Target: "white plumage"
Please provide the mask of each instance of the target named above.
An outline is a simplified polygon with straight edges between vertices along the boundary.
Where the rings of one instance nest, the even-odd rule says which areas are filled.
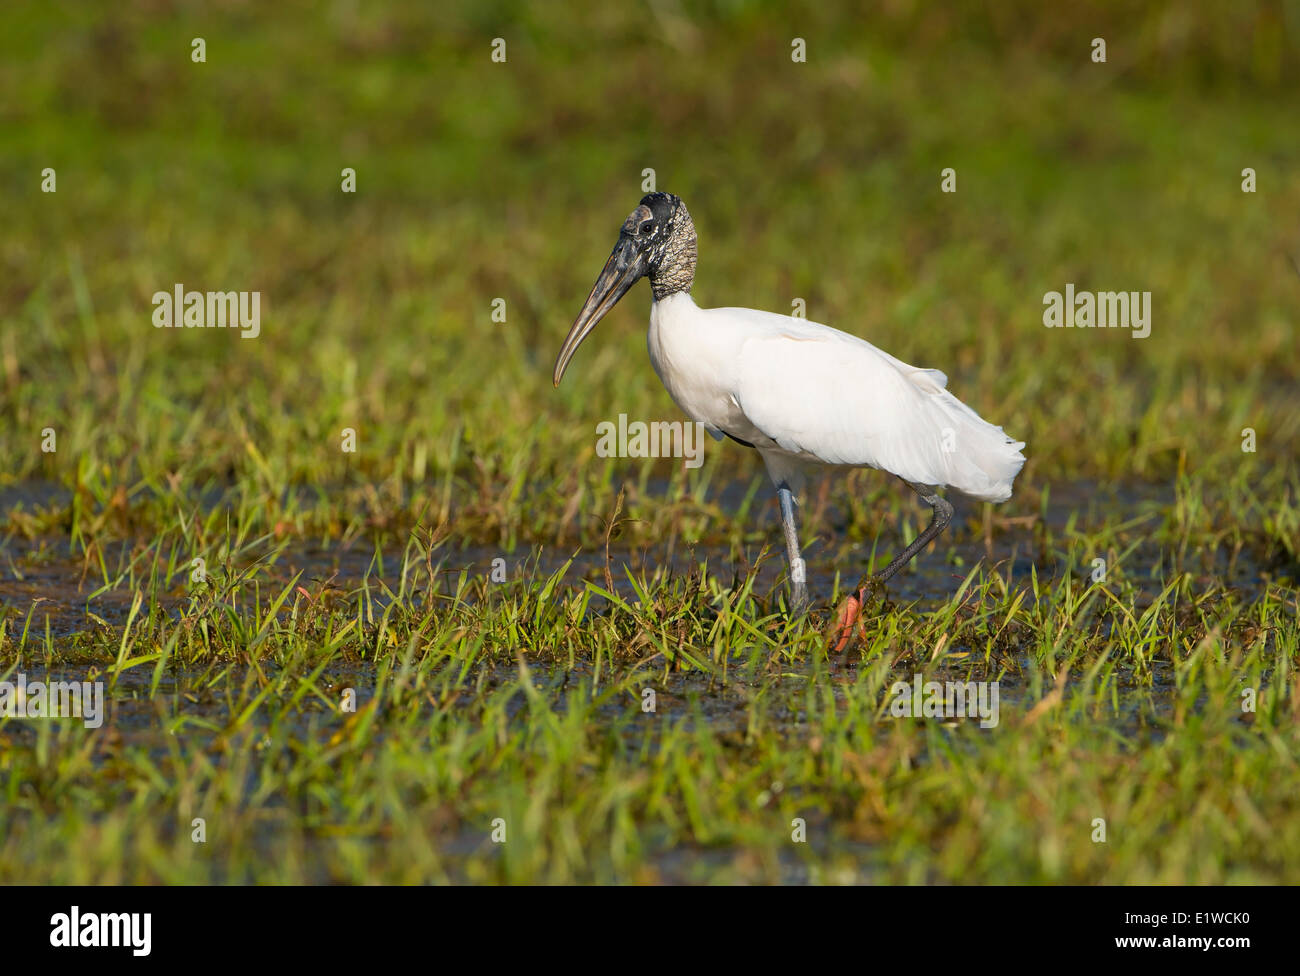
[[[761,453],[775,481],[799,476],[805,463],[870,467],[890,472],[913,484],[951,487],[980,500],[999,502],[1010,498],[1013,480],[1024,463],[1023,442],[1015,442],[947,391],[943,372],[908,365],[862,339],[815,322],[747,308],[699,309],[688,292],[678,292],[652,304],[648,337],[649,358],[678,407],[720,439],[725,433],[751,444]]]

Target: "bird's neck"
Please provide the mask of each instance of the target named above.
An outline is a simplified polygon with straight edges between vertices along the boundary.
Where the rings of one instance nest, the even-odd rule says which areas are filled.
[[[688,260],[681,260],[661,266],[659,270],[649,276],[654,301],[659,301],[673,294],[684,292],[689,293],[693,283],[696,259],[693,246]]]
[[[682,292],[689,292],[692,286],[698,258],[696,233],[689,214],[681,207],[677,216],[673,236],[654,270],[649,275],[654,301],[660,301],[670,295]]]

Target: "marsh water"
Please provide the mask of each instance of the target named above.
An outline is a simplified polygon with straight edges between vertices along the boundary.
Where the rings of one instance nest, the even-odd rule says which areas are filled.
[[[974,565],[988,559],[1015,583],[1034,573],[1047,582],[1067,571],[1057,556],[1039,551],[1034,522],[1039,520],[1056,535],[1120,525],[1148,527],[1153,534],[1175,501],[1172,489],[1076,483],[1053,488],[1041,516],[999,531],[991,542],[974,539],[968,528],[938,542],[889,583],[888,595],[895,607],[924,610],[948,600]],[[114,568],[129,564],[134,547],[128,539],[90,559],[58,540],[11,536],[0,539],[0,613],[10,641],[26,632],[29,658],[5,669],[21,667],[32,681],[46,674],[42,641],[65,642],[100,627],[120,631],[126,624],[135,594]],[[509,579],[542,582],[567,564],[562,586],[606,585],[606,574],[620,597],[634,603],[637,594],[629,579],[665,571],[684,577],[704,562],[714,578],[745,577],[762,545],[755,545],[738,560],[728,547],[692,547],[679,542],[611,549],[607,563],[604,548],[537,546],[506,552],[496,547],[457,545],[452,537],[431,558],[434,591],[454,593],[460,580],[504,571]],[[288,545],[266,564],[264,593],[297,578],[305,588],[326,584],[342,598],[379,612],[401,584],[403,553],[357,542],[345,545]],[[111,686],[107,725],[130,735],[158,728],[164,714],[173,714],[177,703],[215,727],[225,723],[226,700],[205,692],[208,672],[169,668],[157,686],[159,701],[151,700],[153,677],[148,667],[124,672]],[[840,515],[832,510],[806,555],[810,591],[824,602],[837,587],[847,591],[867,569],[871,552],[867,546],[841,546],[831,555],[826,541],[836,539]],[[724,679],[687,673],[668,675],[670,691],[694,702],[694,716],[721,729],[743,721],[747,679],[734,671]],[[1196,555],[1195,565],[1176,567],[1230,584],[1247,599],[1267,584],[1269,573],[1247,552],[1222,549]],[[771,550],[757,570],[754,593],[778,595],[786,574],[774,504],[760,508],[756,527],[772,539]],[[1132,575],[1141,600],[1155,597],[1177,557],[1154,542],[1139,542],[1127,565],[1150,567],[1149,575]],[[53,484],[31,482],[0,489],[0,511],[66,503],[67,491]],[[367,687],[375,669],[364,662],[327,669],[324,680]],[[153,596],[166,611],[179,615],[189,599],[182,579]],[[559,685],[579,677],[582,671],[548,675],[543,664],[536,680]],[[1015,702],[1024,691],[1003,677],[1003,705]],[[723,489],[719,502],[735,504],[747,488],[740,484]],[[52,677],[82,680],[86,665],[56,669]],[[793,731],[801,723],[792,679],[789,719]],[[513,668],[503,667],[488,680],[505,682],[518,677]],[[1155,661],[1155,691],[1172,682]],[[881,539],[876,557],[879,562],[897,542]],[[1086,584],[1086,566],[1072,568]]]

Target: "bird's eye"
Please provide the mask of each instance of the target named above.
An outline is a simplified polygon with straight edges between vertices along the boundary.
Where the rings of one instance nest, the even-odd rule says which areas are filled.
[[[653,229],[653,222],[647,220],[640,225],[640,234],[650,234]]]

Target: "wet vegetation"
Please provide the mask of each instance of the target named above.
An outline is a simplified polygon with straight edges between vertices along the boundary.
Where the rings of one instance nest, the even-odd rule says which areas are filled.
[[[0,716],[0,880],[42,882],[1296,882],[1300,696],[1300,357],[1295,355],[1300,270],[1297,4],[1091,5],[1045,13],[1029,3],[947,12],[898,2],[871,16],[827,4],[796,13],[758,2],[578,6],[568,18],[516,5],[195,7],[146,3],[67,13],[20,1],[0,42],[0,189],[0,679],[104,681],[104,724]],[[960,500],[952,529],[872,602],[849,649],[827,653],[835,602],[923,528],[929,513],[884,474],[843,472],[814,484],[802,506],[813,613],[791,617],[772,491],[753,452],[709,440],[703,466],[596,455],[596,424],[616,418],[681,419],[644,356],[645,286],[610,315],[554,391],[551,361],[648,169],[689,203],[700,237],[699,304],[791,309],[868,338],[906,361],[944,369],[956,394],[1029,445],[1013,500],[997,507]],[[1152,292],[1152,334],[1043,328],[1043,295],[1066,287]],[[261,331],[154,328],[152,294],[186,288],[262,292]],[[892,686],[921,681],[998,681],[1000,720],[892,715]],[[791,38],[807,40],[807,62],[791,62]],[[955,168],[957,193],[939,191],[943,168]]]

